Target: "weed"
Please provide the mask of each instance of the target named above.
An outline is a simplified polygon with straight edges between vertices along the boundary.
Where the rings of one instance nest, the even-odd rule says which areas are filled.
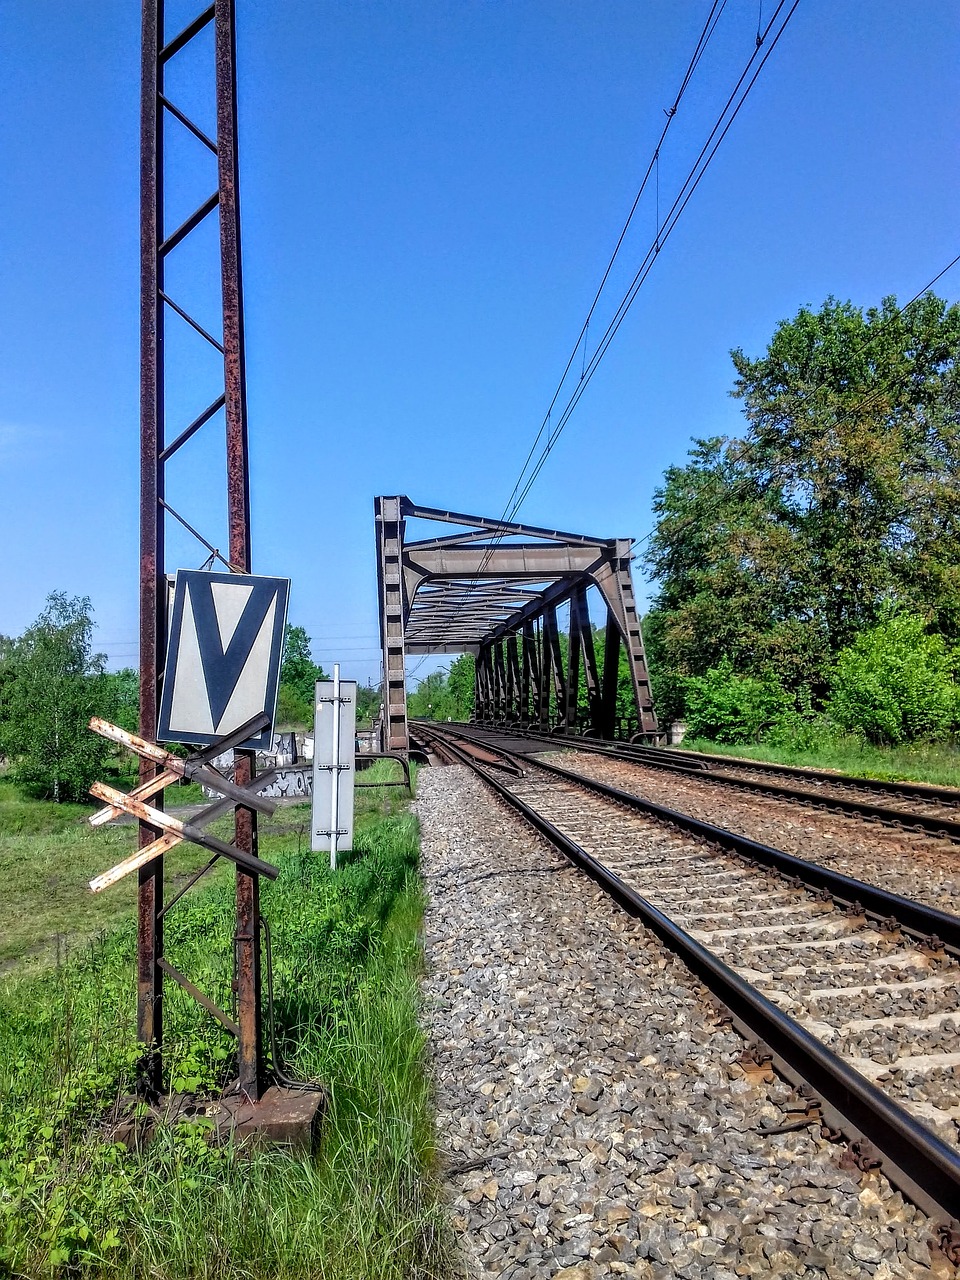
[[[703,739],[686,739],[681,749],[836,771],[856,776],[895,780],[912,780],[960,788],[960,752],[952,745],[920,743],[894,747],[873,746],[855,735],[824,734],[817,743],[816,735],[796,736],[789,745],[755,744],[728,747]]]
[[[329,1093],[319,1152],[312,1158],[210,1145],[203,1121],[164,1128],[146,1151],[136,1154],[104,1139],[100,1118],[131,1090],[139,1048],[134,1042],[133,922],[100,934],[45,971],[12,973],[0,986],[0,1275],[220,1280],[223,1275],[277,1280],[398,1280],[402,1277],[438,1278],[451,1273],[449,1235],[435,1180],[433,1122],[417,1010],[418,941],[423,901],[416,869],[418,832],[397,790],[362,793],[355,850],[336,874],[305,848],[306,811],[284,810],[286,830],[262,836],[262,853],[281,869],[276,883],[263,886],[263,911],[272,924],[277,1042],[288,1074],[322,1082]],[[166,950],[214,999],[230,1005],[233,918],[232,876],[185,897],[167,921]],[[173,1088],[215,1093],[233,1076],[233,1041],[172,983],[165,998],[166,1058]]]

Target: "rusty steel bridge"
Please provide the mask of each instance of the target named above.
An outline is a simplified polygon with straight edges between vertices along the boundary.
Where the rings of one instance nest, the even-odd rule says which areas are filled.
[[[536,728],[546,732],[579,730],[599,737],[636,736],[649,741],[659,736],[630,567],[631,539],[601,538],[417,505],[404,496],[380,496],[375,499],[380,626],[384,670],[382,750],[409,751],[405,666],[408,655],[475,654],[475,720],[489,726]],[[458,527],[460,531],[411,541],[407,536],[408,520]],[[598,657],[590,611],[591,591],[604,615],[602,654]],[[623,658],[628,672],[626,716],[617,711]],[[569,615],[562,632],[560,613]]]

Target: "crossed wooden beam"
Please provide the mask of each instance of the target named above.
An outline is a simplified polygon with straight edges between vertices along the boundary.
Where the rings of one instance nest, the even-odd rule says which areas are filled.
[[[92,892],[100,892],[184,841],[192,842],[210,851],[216,856],[224,856],[248,871],[276,879],[280,871],[271,864],[205,832],[203,828],[238,805],[269,815],[276,811],[276,803],[257,794],[276,776],[276,769],[260,775],[245,785],[239,785],[224,778],[210,763],[216,756],[238,745],[267,727],[270,717],[261,713],[186,760],[99,717],[90,719],[89,728],[98,734],[127,748],[159,767],[160,772],[127,794],[98,781],[91,786],[90,793],[106,803],[104,807],[88,819],[92,826],[100,826],[126,813],[163,833],[158,838],[89,882]],[[224,797],[201,810],[189,823],[182,821],[146,803],[153,796],[181,778],[193,780]]]

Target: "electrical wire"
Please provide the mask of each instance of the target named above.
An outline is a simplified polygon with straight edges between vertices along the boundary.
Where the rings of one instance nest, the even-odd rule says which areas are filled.
[[[549,432],[551,415],[582,343],[586,352],[586,339],[591,321],[612,269],[619,254],[651,175],[655,168],[659,170],[659,156],[681,102],[726,5],[726,0],[714,0],[678,90],[672,106],[664,111],[667,118],[647,165],[639,187],[577,338],[538,431],[531,446],[513,490],[507,499],[501,519],[505,519],[527,467],[545,430]]]
[[[648,164],[639,189],[570,356],[502,514],[501,521],[513,521],[549,457],[661,251],[675,227],[796,10],[800,0],[794,0],[770,43],[766,42],[788,0],[780,0],[765,28],[758,34],[752,52],[679,191],[661,227],[658,212],[656,234],[589,362],[581,370],[580,378],[555,427],[552,422],[553,413],[577,353],[588,332],[589,325],[652,172],[659,180],[659,156],[666,134],[726,4],[714,1],[673,105],[667,112],[667,121]],[[476,584],[497,547],[510,532],[506,529],[495,532],[469,585]],[[528,478],[523,480],[545,431],[548,437]],[[415,675],[428,655],[423,656],[409,675]],[[463,604],[454,614],[453,623],[464,608]]]
[[[773,25],[787,1],[781,0],[753,53],[681,187],[658,233],[648,248],[643,260],[588,364],[584,374],[571,395],[531,474],[509,512],[507,519],[513,520],[529,493],[617,332],[649,274],[661,250],[669,238],[746,100],[766,62],[771,55],[799,4],[799,0],[794,0],[783,22],[764,52],[741,95],[740,91]]]

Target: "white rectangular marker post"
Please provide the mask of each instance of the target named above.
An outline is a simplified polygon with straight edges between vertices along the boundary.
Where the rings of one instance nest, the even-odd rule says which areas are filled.
[[[313,851],[329,850],[331,869],[336,869],[338,852],[351,850],[353,841],[357,682],[340,680],[339,664],[334,664],[334,680],[317,682],[315,688],[315,718],[311,847]]]

